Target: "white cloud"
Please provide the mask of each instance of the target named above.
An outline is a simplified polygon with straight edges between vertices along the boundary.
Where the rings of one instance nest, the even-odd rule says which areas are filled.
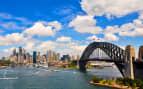
[[[94,35],[92,36],[87,37],[87,41],[88,40],[98,39],[98,37]]]
[[[8,53],[10,52],[11,54],[14,48],[7,48],[9,49],[4,49],[3,52]]]
[[[59,43],[56,45],[60,48],[56,51],[62,54],[61,55],[69,54],[72,55],[81,55],[84,50],[86,47],[86,45],[82,45],[75,43],[69,43],[65,44],[61,43]]]
[[[26,50],[30,50],[34,49],[35,43],[33,42],[28,42],[25,47]]]
[[[60,43],[48,40],[46,41],[45,41],[40,44],[36,47],[35,48],[42,53],[42,54],[47,52],[47,50],[52,50],[58,52],[62,55],[68,54],[73,55],[77,55],[81,54],[86,47],[86,45],[81,45],[77,43],[71,42],[73,43]]]
[[[119,26],[107,26],[104,30],[103,35],[104,33],[104,39],[107,41],[118,41],[119,39],[120,38],[116,36],[115,33],[117,33],[121,30],[117,27]]]
[[[114,26],[108,26],[104,29],[103,34],[110,33],[116,33],[120,31],[119,27],[116,25]]]
[[[78,16],[70,22],[69,27],[74,27],[74,28],[77,32],[84,33],[89,33],[96,34],[101,32],[102,30],[100,27],[96,26],[96,20],[92,17],[94,16]]]
[[[99,34],[103,34],[104,36],[105,37],[100,39],[104,40],[109,41],[118,41],[121,35],[122,36],[143,36],[143,9],[142,4],[143,6],[143,1],[141,0],[125,0],[127,1],[119,0],[82,0],[81,2],[81,6],[83,10],[88,14],[84,16],[79,16],[79,15],[70,22],[69,27],[74,27],[74,28],[77,32],[84,33]],[[111,16],[121,17],[131,13],[133,13],[134,12],[138,12],[139,14],[139,18],[133,21],[133,23],[129,23],[123,24],[123,25],[119,27],[118,25],[112,26],[108,26],[104,29],[98,26],[96,26],[96,19],[94,19],[94,16],[101,16],[105,15],[109,18],[113,17]],[[94,36],[90,37],[88,37],[87,40],[92,39],[98,39],[98,37]]]
[[[57,43],[52,41],[45,41],[43,42],[38,46],[37,47],[38,50],[41,51],[53,50],[57,49],[56,48]]]
[[[143,1],[141,0],[82,0],[81,2],[81,6],[84,11],[89,15],[95,16],[99,16],[106,15],[108,17],[112,16],[121,17],[126,15],[130,13],[137,12],[141,12],[139,11],[143,10],[142,4],[143,6]]]
[[[33,22],[23,17],[17,17],[10,15],[12,14],[4,13],[0,13],[0,19],[2,19],[0,23],[1,23],[0,26],[1,27],[4,29],[15,30],[17,30],[22,29],[22,30],[26,28],[28,24],[29,25],[33,24]]]
[[[143,28],[135,28],[135,30],[133,31],[131,31],[119,32],[120,37],[121,36],[143,36]]]
[[[118,41],[119,40],[119,36],[127,36],[132,37],[130,36],[134,37],[132,36],[136,37],[134,36],[141,36],[139,37],[143,36],[143,19],[141,17],[143,14],[140,14],[139,18],[134,20],[133,23],[127,23],[120,26],[121,27],[115,26],[107,26],[105,30],[104,31],[104,37],[106,38],[103,38],[109,41],[112,41],[110,40],[114,41]],[[114,34],[116,34],[120,35],[118,36]]]
[[[125,24],[120,27],[119,35],[122,36],[143,36],[143,19],[141,17],[143,14],[140,14],[139,18],[134,20],[133,23],[131,23]]]
[[[35,40],[29,37],[25,37],[24,34],[16,33],[11,33],[13,34],[8,34],[4,36],[0,36],[0,45],[3,46],[16,45],[17,45],[20,44],[18,45],[27,44],[29,42],[37,42],[37,40]]]
[[[115,35],[110,33],[106,33],[105,35],[104,33],[104,39],[108,41],[118,41],[120,39]]]
[[[22,22],[22,24],[29,25],[29,24],[32,25],[33,23],[33,22],[23,17],[14,17],[15,20]]]
[[[14,48],[13,47],[11,48],[7,48],[0,51],[0,57],[4,57],[9,56],[12,54]]]
[[[47,24],[47,22],[37,22],[31,27],[25,30],[24,33],[32,36],[36,35],[39,36],[54,36],[56,32],[57,31],[61,29],[61,24],[59,22],[55,21],[53,22],[51,22]]]
[[[52,21],[54,22],[49,22],[48,25],[56,28],[53,30],[58,31],[62,28],[61,22],[60,24],[58,21],[57,21]]]
[[[25,29],[27,27],[19,26],[18,25],[18,24],[14,22],[6,22],[8,23],[4,23],[0,24],[0,26],[6,29],[12,29],[10,30],[14,29],[18,30],[17,29],[19,30],[20,29]]]
[[[125,46],[118,46],[121,48],[125,50]]]
[[[90,36],[86,38],[86,40],[99,41],[104,41],[104,39],[103,38],[99,38],[95,35],[91,36]]]
[[[86,45],[79,45],[75,46],[71,46],[71,49],[75,50],[80,53],[84,51],[86,47]]]
[[[0,18],[3,19],[11,19],[13,17],[9,14],[5,13],[0,13]]]
[[[57,40],[55,41],[62,42],[67,42],[71,41],[71,37],[65,37],[64,36],[57,38]]]

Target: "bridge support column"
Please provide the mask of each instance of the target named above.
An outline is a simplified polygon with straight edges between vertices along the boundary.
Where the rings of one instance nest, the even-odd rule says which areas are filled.
[[[84,61],[79,61],[79,67],[81,71],[86,71],[86,62]]]
[[[134,75],[133,66],[133,60],[131,55],[130,60],[130,78],[133,79],[134,79]]]
[[[131,56],[127,62],[125,62],[125,77],[127,77],[133,79],[134,79],[134,75],[133,66],[133,61]]]

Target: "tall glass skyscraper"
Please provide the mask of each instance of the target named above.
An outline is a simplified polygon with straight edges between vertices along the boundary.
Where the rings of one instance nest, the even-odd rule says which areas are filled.
[[[37,52],[35,50],[33,53],[33,63],[36,63],[37,56]]]

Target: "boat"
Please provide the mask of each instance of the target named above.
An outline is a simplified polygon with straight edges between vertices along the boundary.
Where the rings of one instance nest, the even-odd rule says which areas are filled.
[[[54,70],[55,72],[59,72],[61,70]]]

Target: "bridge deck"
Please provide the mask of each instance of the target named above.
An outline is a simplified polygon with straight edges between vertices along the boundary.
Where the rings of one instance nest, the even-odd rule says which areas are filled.
[[[91,58],[84,60],[79,60],[82,61],[100,61],[113,62],[124,62],[121,60],[116,60],[110,59],[106,59],[102,58],[104,59],[100,58],[101,59],[97,58]]]

